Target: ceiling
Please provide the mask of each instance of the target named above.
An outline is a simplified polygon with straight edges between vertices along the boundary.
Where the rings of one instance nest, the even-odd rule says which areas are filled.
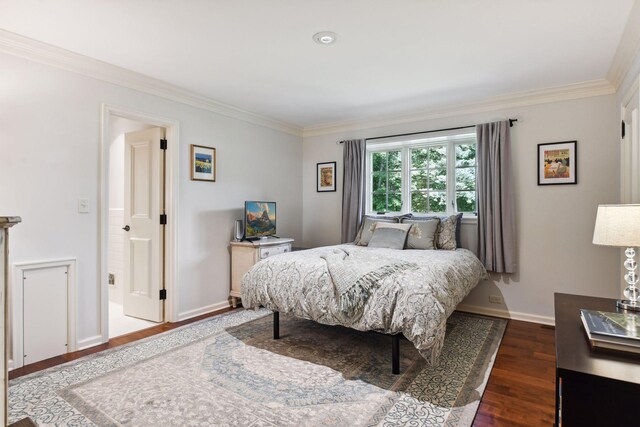
[[[635,0],[315,0],[180,0],[0,0],[0,25],[3,29],[153,77],[224,103],[301,127],[401,114],[481,100],[495,96],[606,78]],[[325,47],[312,41],[313,33],[326,30],[338,33],[337,43]]]

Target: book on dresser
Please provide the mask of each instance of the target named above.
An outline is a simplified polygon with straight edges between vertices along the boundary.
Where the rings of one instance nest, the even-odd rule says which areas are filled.
[[[590,345],[593,349],[600,348],[640,354],[640,315],[632,313],[620,312],[619,313],[581,309],[580,311],[581,317]]]

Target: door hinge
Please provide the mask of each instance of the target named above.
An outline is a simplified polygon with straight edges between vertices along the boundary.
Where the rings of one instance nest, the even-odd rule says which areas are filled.
[[[625,124],[624,119],[621,123],[621,138],[624,139],[625,137],[626,132],[625,131]]]
[[[160,217],[160,224],[162,225],[166,225],[167,223],[167,215],[165,214],[161,214]]]
[[[160,142],[160,149],[165,150],[167,149],[167,139],[161,139]]]
[[[167,294],[166,289],[161,289],[159,292],[159,299],[162,300],[166,300],[167,298]]]

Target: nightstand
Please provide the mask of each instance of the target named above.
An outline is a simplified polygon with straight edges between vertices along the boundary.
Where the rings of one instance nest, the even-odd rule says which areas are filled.
[[[602,350],[591,350],[580,316],[580,309],[586,309],[615,312],[616,308],[614,299],[554,293],[556,333],[556,427],[559,421],[563,427],[580,426],[624,426],[638,425],[639,420],[636,408],[638,396],[640,396],[640,358],[635,354]]]
[[[231,248],[231,287],[230,296],[233,308],[237,307],[237,301],[241,296],[241,280],[245,273],[255,264],[259,261],[279,254],[291,252],[294,239],[288,238],[268,238],[251,242],[245,241],[234,241],[230,242]]]

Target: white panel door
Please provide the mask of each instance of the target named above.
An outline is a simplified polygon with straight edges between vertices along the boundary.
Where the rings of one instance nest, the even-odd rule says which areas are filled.
[[[68,283],[67,266],[61,266],[24,271],[23,281],[23,353],[24,365],[29,364],[63,354],[67,352],[68,311],[67,302]]]
[[[125,226],[124,249],[124,292],[123,299],[125,315],[157,322],[163,321],[163,303],[159,298],[159,292],[163,286],[163,262],[164,230],[160,223],[160,216],[164,210],[164,156],[160,147],[160,141],[164,136],[164,128],[154,128],[125,134],[125,185],[124,222]]]

